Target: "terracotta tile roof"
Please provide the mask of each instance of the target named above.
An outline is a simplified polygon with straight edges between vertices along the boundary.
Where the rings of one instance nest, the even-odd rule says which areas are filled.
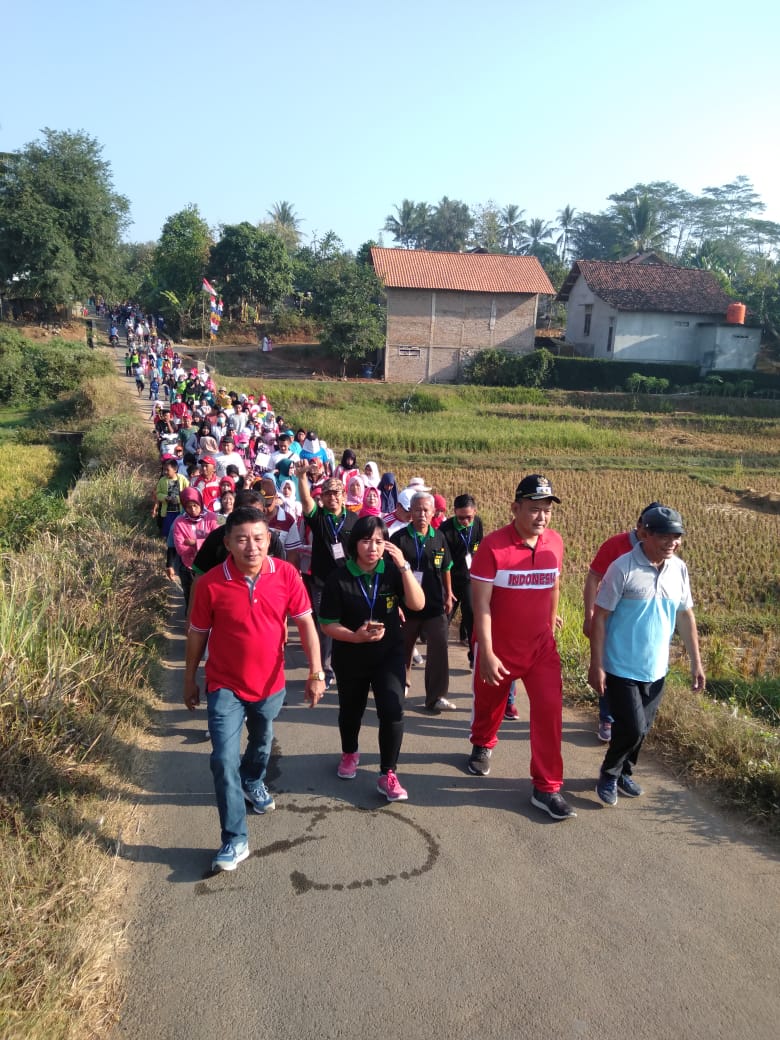
[[[663,264],[579,260],[575,262],[557,298],[566,302],[577,278],[582,276],[593,293],[616,309],[626,311],[663,312],[711,315],[724,315],[731,299],[721,287],[714,275],[706,271]]]
[[[481,253],[456,253],[406,249],[371,247],[371,258],[377,274],[388,288],[400,288],[522,294],[547,294],[554,295],[555,291],[537,257]]]

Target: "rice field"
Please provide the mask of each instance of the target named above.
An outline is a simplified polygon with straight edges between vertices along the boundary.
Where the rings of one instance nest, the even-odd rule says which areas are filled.
[[[604,538],[632,526],[643,507],[656,499],[681,511],[688,529],[681,554],[689,565],[708,674],[777,681],[780,670],[780,513],[760,512],[742,492],[780,493],[780,417],[679,412],[666,415],[576,407],[551,394],[547,405],[538,391],[428,386],[422,388],[315,381],[296,382],[265,380],[262,385],[242,382],[238,389],[265,393],[290,426],[316,430],[338,456],[347,445],[355,450],[361,463],[370,459],[397,474],[399,485],[418,474],[449,500],[466,491],[475,496],[487,530],[507,522],[515,486],[522,475],[539,470],[550,478],[563,504],[554,508],[553,525],[563,534],[567,554],[561,590],[565,624],[562,640],[571,648],[570,662],[583,661],[588,647],[581,635],[581,591],[590,561]],[[230,372],[219,375],[232,388]]]

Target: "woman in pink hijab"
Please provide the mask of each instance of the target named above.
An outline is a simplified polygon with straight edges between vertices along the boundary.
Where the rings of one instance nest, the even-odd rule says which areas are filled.
[[[378,489],[374,487],[367,487],[364,494],[362,507],[358,515],[359,517],[370,516],[381,516],[380,505],[380,494]]]

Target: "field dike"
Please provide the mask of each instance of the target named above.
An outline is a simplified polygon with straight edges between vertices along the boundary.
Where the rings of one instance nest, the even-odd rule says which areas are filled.
[[[116,1020],[122,999],[117,953],[122,947],[121,903],[126,881],[119,854],[144,780],[137,771],[137,752],[153,722],[156,696],[152,687],[168,604],[159,543],[150,527],[148,503],[156,467],[148,428],[136,414],[117,414],[115,377],[82,387],[85,473],[69,497],[64,516],[47,518],[22,553],[1,556],[0,618],[0,864],[4,901],[0,924],[0,1036],[7,1040],[105,1037]],[[684,665],[675,667],[651,742],[678,775],[703,783],[767,832],[780,833],[780,746],[777,729],[731,701],[719,702],[687,691]],[[585,680],[587,647],[581,632],[581,579],[597,539],[587,526],[594,514],[591,492],[593,473],[552,469],[555,486],[566,487],[567,502],[558,522],[570,551],[561,609],[565,622],[560,638],[567,700],[594,702]],[[451,498],[465,474],[457,457],[446,463],[404,455],[396,441],[401,416],[390,417],[384,407],[389,445],[382,442],[381,426],[365,424],[362,436],[371,435],[370,456],[382,464],[400,460],[406,478],[419,469]],[[514,451],[508,473],[499,455],[477,473],[479,502],[497,504],[481,510],[488,527],[505,521],[500,503],[508,501],[518,465]],[[614,516],[598,515],[599,528],[635,514],[636,501],[651,500],[658,475],[640,473],[609,486],[624,495],[612,504]],[[674,487],[664,475],[670,494],[686,494],[686,510],[702,528],[711,512],[711,491],[680,474]],[[321,432],[339,445],[340,400],[321,416]],[[427,434],[435,437],[454,417],[426,415]],[[352,422],[364,409],[354,387],[345,408]],[[714,630],[719,625],[718,602],[703,596]],[[290,398],[283,403],[290,419],[304,415]],[[772,549],[756,566],[772,568]],[[702,577],[706,570],[694,554],[693,568]],[[757,529],[750,529],[754,548],[758,545]],[[364,419],[378,419],[366,405]]]

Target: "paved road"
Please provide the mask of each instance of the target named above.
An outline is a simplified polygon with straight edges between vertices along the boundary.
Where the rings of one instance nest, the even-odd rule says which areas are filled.
[[[595,740],[593,716],[566,711],[564,722],[565,791],[579,818],[557,824],[529,805],[527,711],[519,723],[505,723],[489,778],[475,778],[465,771],[469,713],[468,672],[463,649],[452,646],[453,696],[460,711],[434,718],[420,711],[422,672],[415,672],[399,773],[411,801],[388,807],[376,795],[376,718],[370,708],[361,739],[363,760],[355,781],[338,780],[337,707],[332,694],[314,711],[301,704],[304,668],[299,650],[291,650],[288,704],[280,716],[271,776],[277,811],[249,821],[251,857],[232,874],[209,875],[209,863],[220,838],[209,769],[204,712],[192,717],[180,704],[183,626],[174,619],[161,682],[159,719],[144,758],[145,789],[137,810],[137,829],[123,849],[128,871],[126,984],[129,993],[115,1036],[192,1040],[228,1036],[302,1040],[416,1038],[565,1040],[571,1038],[654,1040],[777,1040],[780,1018],[778,963],[780,880],[777,851],[728,819],[646,756],[640,772],[647,796],[602,808],[592,789],[603,749]]]

